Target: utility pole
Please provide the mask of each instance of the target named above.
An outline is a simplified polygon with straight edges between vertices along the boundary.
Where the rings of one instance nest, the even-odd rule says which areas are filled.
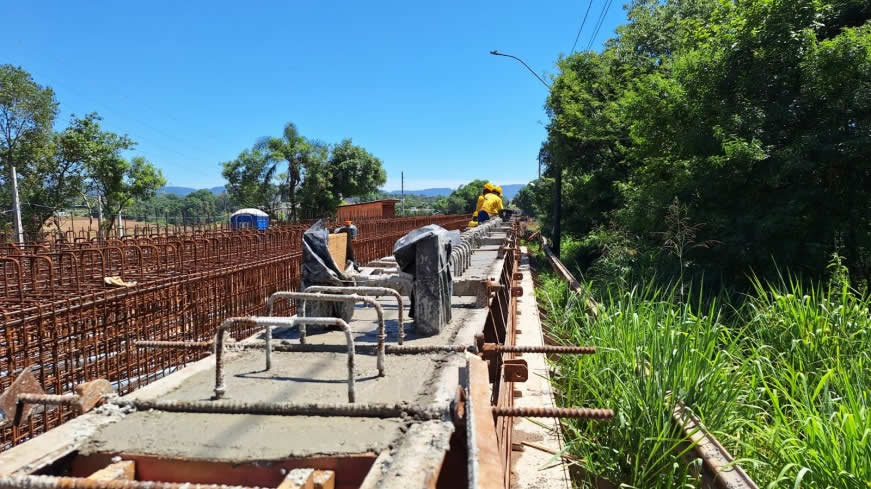
[[[562,178],[562,170],[561,163],[557,157],[556,161],[552,161],[555,177],[553,193],[552,210],[553,227],[552,228],[552,250],[558,258],[560,254],[561,230],[561,200]],[[521,58],[494,50],[489,53],[495,56],[502,56],[514,59],[519,62],[546,87],[550,90],[552,87],[540,76],[533,70]],[[539,153],[539,179],[541,176],[541,156]]]
[[[552,250],[556,257],[560,258],[561,232],[561,201],[562,179],[562,171],[561,164],[558,158],[554,162],[555,176],[552,203],[552,217],[553,221],[552,232]]]
[[[102,226],[103,216],[102,199],[102,195],[100,195],[97,202],[98,206],[98,225],[97,236],[99,241],[102,241]]]
[[[122,216],[121,212],[119,211],[117,218],[118,236],[119,238],[123,238],[124,234]]]
[[[17,173],[16,168],[12,165],[11,170],[12,192],[13,204],[14,224],[17,242],[23,244],[25,242],[22,222],[20,204],[17,180]]]
[[[404,172],[401,172],[401,201],[400,205],[401,213],[404,209]]]

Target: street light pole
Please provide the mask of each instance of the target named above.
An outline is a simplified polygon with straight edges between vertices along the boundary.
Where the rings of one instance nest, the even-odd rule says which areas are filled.
[[[552,201],[552,215],[553,223],[551,239],[552,239],[552,250],[558,258],[560,255],[561,233],[561,206],[562,172],[561,163],[557,157],[553,162],[554,166],[555,177]],[[496,50],[491,50],[490,55],[509,57],[517,60],[545,86],[549,91],[552,87],[520,58],[506,53],[501,53]],[[539,157],[539,179],[541,161]]]
[[[531,73],[546,87],[550,90],[551,86],[533,70],[521,59],[515,56],[509,54],[503,53],[498,52],[498,50],[493,50],[489,52],[491,55],[508,57],[516,60],[522,64]]]

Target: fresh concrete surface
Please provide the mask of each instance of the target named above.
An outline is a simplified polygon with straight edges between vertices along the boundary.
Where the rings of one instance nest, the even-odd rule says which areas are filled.
[[[98,430],[83,447],[82,453],[133,453],[161,456],[230,461],[271,460],[294,457],[388,451],[395,455],[384,468],[386,475],[397,468],[393,463],[409,464],[422,463],[443,452],[453,430],[453,423],[330,417],[298,416],[294,417],[154,412],[136,412]],[[232,344],[225,353],[224,376],[227,397],[232,400],[252,402],[308,402],[347,403],[347,353],[273,352],[272,369],[264,372],[265,360],[263,350],[233,351]],[[385,377],[378,377],[375,354],[355,354],[355,378],[358,403],[382,403],[407,402],[422,406],[447,403],[455,396],[459,369],[465,365],[465,357],[459,354],[387,355],[385,359]],[[210,400],[215,383],[213,355],[130,395],[135,398],[192,401]],[[414,332],[412,320],[406,317],[406,345],[473,344],[475,335],[483,330],[487,309],[475,307],[475,297],[452,297],[452,322],[438,336],[420,337]],[[356,344],[377,343],[377,315],[374,307],[358,304],[350,324]],[[472,265],[463,276],[498,277],[503,261],[497,258],[498,246],[485,246],[473,254]],[[399,330],[397,304],[392,296],[377,298],[383,310],[388,343],[397,343]],[[309,325],[307,329],[307,344],[345,345],[345,333]],[[272,335],[275,341],[299,342],[299,328],[275,328]],[[241,343],[263,343],[263,332],[244,339]],[[407,432],[428,434],[419,439],[403,436]],[[407,312],[410,301],[406,298],[403,303]]]
[[[512,489],[567,489],[571,487],[567,468],[560,458],[550,453],[525,445],[523,451],[513,453]],[[524,292],[522,297],[518,298],[518,327],[523,333],[517,335],[516,342],[519,345],[539,346],[544,344],[544,338],[534,291],[527,250],[523,246],[521,262],[519,268],[523,276],[521,284]],[[514,406],[519,407],[554,407],[553,392],[551,388],[550,374],[545,355],[526,353],[521,356],[528,362],[529,379],[523,383],[515,383],[514,388],[522,393],[521,397],[514,399]],[[521,444],[525,441],[559,453],[562,449],[560,426],[558,420],[551,418],[538,418],[535,423],[526,418],[515,418],[514,430],[512,440],[514,444]]]
[[[265,461],[295,457],[336,454],[378,453],[378,487],[386,489],[424,486],[437,472],[455,426],[449,421],[418,422],[408,419],[369,419],[336,417],[203,414],[146,411],[123,414],[117,407],[105,406],[0,455],[0,474],[10,470],[31,471],[76,450],[84,454],[109,453],[135,453],[145,455],[234,462]],[[313,402],[347,402],[346,357],[345,353],[301,353],[273,352],[273,370],[264,373],[264,352],[248,350],[234,351],[231,345],[226,355],[225,378],[229,399],[240,401]],[[465,354],[436,354],[412,356],[386,356],[386,377],[378,378],[374,355],[357,353],[355,373],[359,402],[409,401],[421,406],[444,405],[456,396],[460,370],[466,363]],[[174,400],[204,400],[213,394],[215,356],[211,355],[132,393],[126,398]],[[475,307],[474,297],[453,297],[451,323],[437,336],[419,338],[406,314],[406,345],[474,344],[476,334],[482,331],[488,309]],[[472,254],[472,265],[461,277],[498,278],[504,261],[497,258],[498,246],[488,245]],[[356,343],[372,345],[377,341],[375,313],[372,307],[358,306],[351,324]],[[344,333],[309,326],[309,344],[345,345]],[[399,329],[394,298],[382,297],[389,343],[397,342]],[[297,329],[276,329],[275,342],[300,340]],[[55,435],[70,442],[51,452],[56,444]],[[243,342],[262,343],[262,334],[256,334]]]
[[[123,421],[103,426],[80,450],[80,454],[109,453],[121,453],[228,462],[274,461],[289,458],[341,453],[352,454],[371,452],[376,453],[388,447],[399,434],[404,425],[402,420],[296,416],[292,417],[248,415],[156,412],[146,411],[129,414]]]

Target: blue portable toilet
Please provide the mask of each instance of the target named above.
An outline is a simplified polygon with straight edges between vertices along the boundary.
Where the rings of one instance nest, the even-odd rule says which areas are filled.
[[[230,218],[231,228],[235,230],[237,229],[250,228],[261,230],[267,229],[269,224],[269,217],[264,211],[254,208],[244,208],[233,213]]]

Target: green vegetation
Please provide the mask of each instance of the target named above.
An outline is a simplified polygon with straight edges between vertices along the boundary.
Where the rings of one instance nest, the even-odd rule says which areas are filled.
[[[281,137],[267,137],[260,140],[250,149],[246,149],[234,160],[222,163],[222,174],[227,180],[227,193],[234,203],[242,207],[258,207],[274,217],[286,217],[290,219],[320,217],[333,214],[345,198],[365,196],[377,191],[386,181],[386,174],[380,160],[361,147],[354,145],[350,139],[344,139],[340,143],[331,145],[303,137],[294,124],[287,123]]]
[[[819,280],[825,273],[828,257],[836,251],[842,254],[858,288],[871,280],[871,141],[871,6],[866,0],[729,0],[632,0],[627,7],[629,23],[621,27],[602,53],[581,52],[559,60],[546,106],[551,120],[540,157],[548,171],[515,200],[524,210],[533,211],[548,225],[555,162],[563,166],[563,230],[584,242],[589,262],[615,248],[634,251],[625,260],[630,267],[644,266],[651,255],[656,276],[664,284],[680,276],[705,279],[710,289],[749,290],[748,270],[766,279],[777,279],[775,263],[794,275]],[[687,221],[698,229],[696,240],[712,246],[687,248],[680,265],[672,253],[660,253],[669,224],[665,218],[675,200],[684,208]]]
[[[115,217],[135,201],[152,197],[165,181],[159,169],[139,155],[128,160],[123,154],[135,148],[136,143],[125,135],[120,135],[101,129],[100,116],[94,113],[79,118],[72,116],[68,126],[58,133],[52,130],[60,107],[51,88],[41,86],[23,69],[9,65],[0,65],[0,208],[12,209],[11,172],[14,166],[19,174],[19,193],[22,204],[22,226],[27,234],[37,235],[51,219],[59,230],[59,213],[68,207],[82,202],[96,213],[96,207],[102,204],[106,219],[99,223],[100,230],[107,234],[115,224]],[[0,227],[7,232],[12,226],[12,212],[5,212],[0,215]]]
[[[652,285],[634,288],[588,284],[602,306],[596,318],[586,316],[583,299],[546,271],[540,277],[539,298],[552,339],[560,343],[598,346],[598,353],[591,356],[557,356],[555,381],[563,405],[613,408],[618,417],[610,423],[565,422],[568,452],[584,461],[575,472],[587,484],[596,476],[637,488],[698,487],[681,456],[682,434],[670,418],[678,400],[686,404],[734,455],[760,487],[868,488],[871,476],[871,296],[850,288],[849,273],[837,255],[832,261],[827,282],[809,285],[790,278],[771,283],[753,280],[753,293],[743,296],[701,300],[701,293],[682,298],[679,285],[663,289]]]

